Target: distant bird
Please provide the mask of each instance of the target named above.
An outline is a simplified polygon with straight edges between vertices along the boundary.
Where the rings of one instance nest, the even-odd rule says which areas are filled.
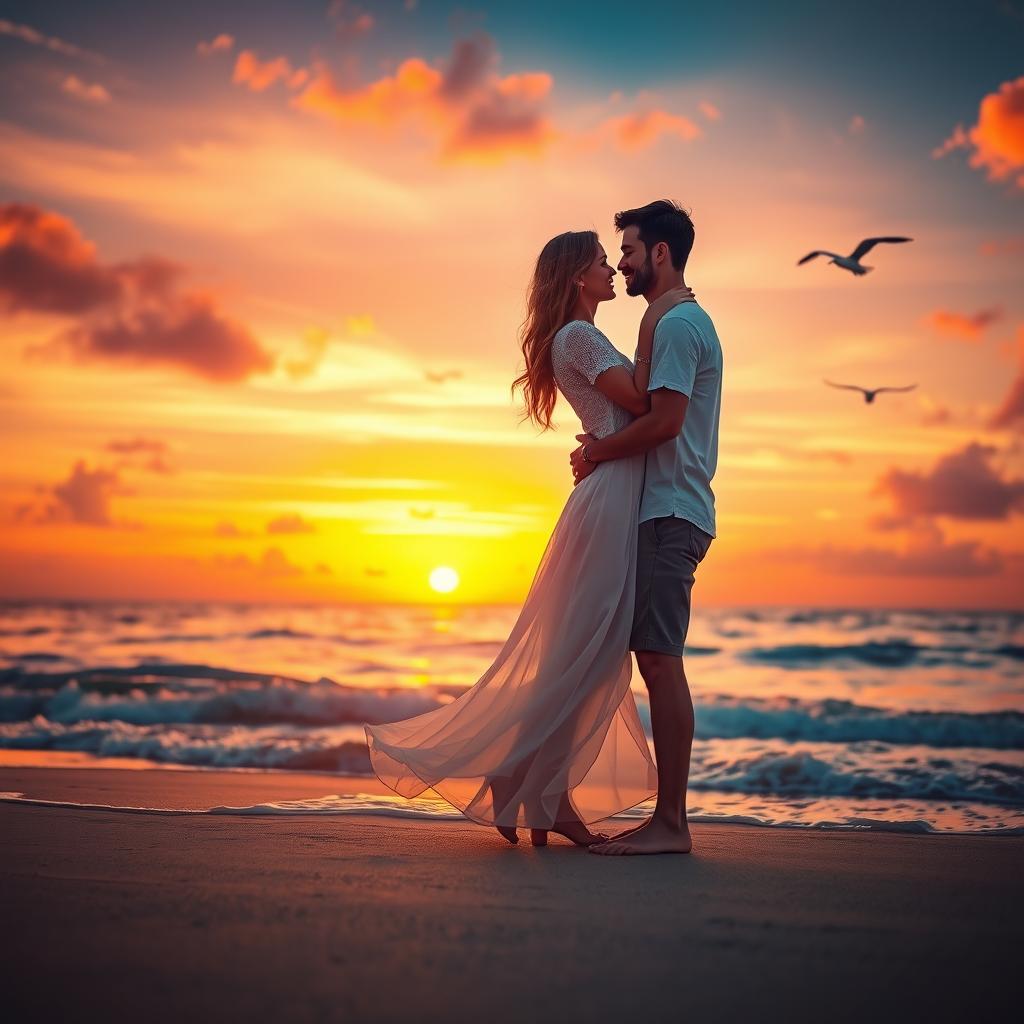
[[[432,519],[435,515],[435,510],[430,508],[422,509],[411,507],[409,509],[409,514],[414,518],[422,520]]]
[[[383,577],[387,576],[387,570],[371,567],[366,567],[364,570],[365,575],[369,577]]]
[[[860,386],[834,383],[826,379],[824,383],[834,388],[858,391],[864,395],[864,399],[867,404],[873,403],[877,394],[884,392],[907,392],[913,390],[918,386],[916,383],[908,386],[900,387],[881,387],[873,389],[866,389]]]
[[[455,370],[449,370],[445,371],[426,371],[425,375],[426,379],[434,383],[442,383],[447,380],[451,380],[460,379],[463,375],[461,371]]]
[[[912,241],[911,237],[888,236],[864,239],[849,256],[841,256],[828,251],[818,250],[811,252],[798,261],[798,265],[802,265],[820,255],[832,257],[829,262],[837,265],[849,271],[858,276],[862,276],[874,268],[863,265],[860,261],[874,246],[880,243],[903,243]]]

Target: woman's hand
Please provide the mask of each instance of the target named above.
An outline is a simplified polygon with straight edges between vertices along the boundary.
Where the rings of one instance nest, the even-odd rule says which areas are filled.
[[[656,322],[666,313],[677,305],[689,301],[695,301],[695,296],[692,290],[687,286],[677,286],[668,290],[651,303],[649,305],[644,315],[645,320]]]
[[[583,459],[583,451],[587,444],[597,440],[591,433],[577,434],[576,439],[581,442],[580,446],[570,454],[570,462],[574,478],[574,487],[593,472],[597,464]]]

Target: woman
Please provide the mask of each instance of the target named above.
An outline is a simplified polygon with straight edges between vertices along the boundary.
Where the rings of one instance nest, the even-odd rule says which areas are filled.
[[[544,845],[551,830],[583,846],[606,839],[586,826],[642,802],[656,793],[656,773],[629,685],[632,668],[628,645],[633,616],[638,505],[643,484],[643,456],[604,462],[572,491],[558,520],[517,621],[493,664],[474,686],[450,704],[406,721],[365,727],[370,756],[377,777],[399,794],[410,799],[431,788],[475,822],[494,826],[511,843],[518,842],[516,827],[530,827],[533,845]],[[647,393],[654,329],[662,314],[693,295],[687,288],[674,289],[649,306],[640,327],[636,369],[592,323],[599,303],[614,298],[613,270],[594,231],[563,233],[547,243],[538,258],[528,295],[528,314],[521,333],[526,370],[512,387],[522,389],[527,415],[547,430],[559,390],[582,421],[584,431],[599,437],[619,430],[650,407]]]

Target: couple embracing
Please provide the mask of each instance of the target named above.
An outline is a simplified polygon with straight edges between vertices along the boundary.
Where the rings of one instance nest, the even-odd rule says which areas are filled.
[[[570,458],[575,483],[552,534],[516,623],[495,660],[475,685],[449,704],[409,720],[365,727],[371,762],[381,781],[409,799],[431,788],[476,823],[493,826],[511,843],[518,842],[517,828],[530,828],[533,845],[544,845],[552,831],[601,855],[688,853],[692,847],[685,810],[694,717],[683,661],[694,574],[716,535],[712,482],[717,460],[723,354],[714,326],[683,280],[695,233],[688,214],[664,199],[615,216],[627,294],[647,299],[633,362],[617,350],[593,322],[599,304],[613,298],[615,272],[595,232],[567,232],[548,241],[536,262],[521,339],[526,369],[518,381],[529,417],[547,429],[559,391],[579,418],[585,431]],[[611,838],[588,827],[657,795],[654,814],[638,827]],[[630,686],[632,650],[648,691],[656,764],[652,759]]]

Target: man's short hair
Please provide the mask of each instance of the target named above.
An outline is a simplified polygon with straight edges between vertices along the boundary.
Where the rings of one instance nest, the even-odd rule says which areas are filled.
[[[658,200],[639,208],[622,211],[616,214],[614,220],[617,231],[622,232],[626,227],[637,226],[640,239],[649,250],[659,242],[665,242],[668,247],[672,264],[677,271],[683,271],[692,248],[695,234],[693,223],[688,213],[678,204],[669,200]]]

